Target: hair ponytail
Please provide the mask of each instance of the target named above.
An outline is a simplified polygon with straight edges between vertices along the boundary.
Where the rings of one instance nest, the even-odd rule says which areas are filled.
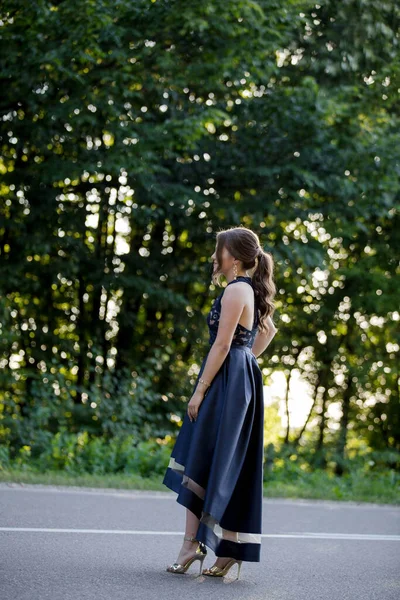
[[[268,252],[266,252],[260,247],[256,262],[256,267],[252,276],[252,281],[255,292],[257,306],[259,313],[260,329],[268,332],[267,318],[273,316],[275,309],[273,302],[276,292],[276,287],[274,281],[274,263],[272,255]]]

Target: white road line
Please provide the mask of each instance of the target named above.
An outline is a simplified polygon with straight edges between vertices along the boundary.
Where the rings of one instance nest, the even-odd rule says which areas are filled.
[[[14,527],[0,527],[0,531],[17,532],[54,533],[69,533],[100,534],[137,535],[183,536],[185,532],[169,531],[123,530],[83,529],[61,528],[44,528]],[[264,538],[288,538],[311,539],[327,539],[350,540],[373,541],[395,541],[400,542],[400,535],[372,534],[339,533],[309,532],[292,533],[260,534]]]

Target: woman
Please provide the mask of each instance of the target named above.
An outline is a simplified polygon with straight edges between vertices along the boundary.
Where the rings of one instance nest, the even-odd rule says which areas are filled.
[[[264,415],[262,374],[256,359],[267,347],[277,331],[271,319],[274,311],[273,300],[276,290],[273,278],[274,263],[271,255],[262,249],[257,235],[250,229],[240,226],[217,232],[215,251],[212,256],[214,267],[212,281],[219,286],[224,275],[228,283],[214,302],[207,317],[210,348],[202,362],[195,386],[164,477],[163,483],[178,494],[176,501],[186,507],[186,524],[184,540],[176,562],[166,569],[173,573],[185,573],[192,563],[199,559],[201,571],[208,545],[218,558],[211,568],[203,570],[204,575],[220,577],[225,575],[234,564],[238,565],[237,578],[243,561],[260,562],[263,480],[263,441]]]

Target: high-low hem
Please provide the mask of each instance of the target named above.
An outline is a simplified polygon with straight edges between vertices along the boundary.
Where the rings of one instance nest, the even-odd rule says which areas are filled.
[[[189,488],[183,484],[183,474],[179,473],[168,467],[162,483],[177,494],[176,501],[181,505],[191,511],[200,521],[195,538],[212,550],[217,557],[228,557],[248,562],[260,562],[261,541],[245,542],[238,539],[237,541],[222,538],[222,529],[215,515],[210,514],[203,511],[204,500]],[[238,533],[238,536],[254,536],[254,538],[260,537],[260,534]]]

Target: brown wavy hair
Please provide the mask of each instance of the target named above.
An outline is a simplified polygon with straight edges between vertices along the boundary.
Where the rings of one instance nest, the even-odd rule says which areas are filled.
[[[267,318],[273,316],[275,309],[273,302],[276,292],[276,288],[274,280],[274,261],[270,252],[264,250],[260,244],[257,234],[248,228],[241,226],[218,231],[216,237],[216,256],[218,267],[212,276],[212,282],[220,287],[222,275],[221,271],[223,246],[227,248],[231,255],[242,262],[243,268],[249,271],[253,270],[251,275],[255,296],[259,319],[259,330],[268,331]]]

